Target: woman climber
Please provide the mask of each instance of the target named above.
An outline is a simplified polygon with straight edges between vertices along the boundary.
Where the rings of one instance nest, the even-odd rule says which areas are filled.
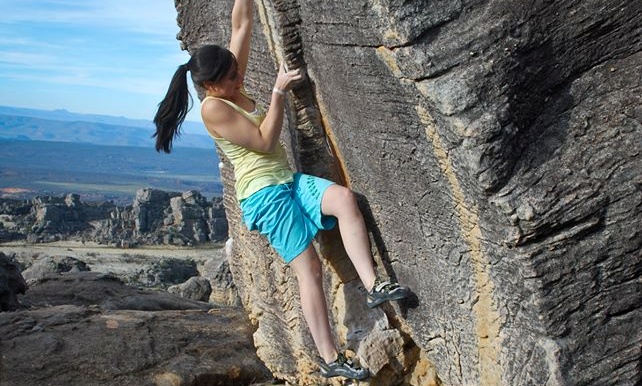
[[[408,295],[408,289],[388,280],[382,280],[376,275],[365,224],[352,190],[327,180],[292,171],[279,140],[284,117],[285,95],[302,76],[299,70],[287,71],[282,64],[275,81],[267,113],[244,91],[243,82],[249,56],[253,17],[253,0],[235,0],[232,12],[232,33],[228,49],[213,45],[202,46],[194,52],[187,63],[179,66],[171,81],[167,94],[160,104],[154,119],[156,127],[156,151],[169,152],[190,107],[190,97],[186,77],[189,70],[193,82],[207,92],[201,104],[201,116],[208,132],[234,167],[236,194],[242,210],[243,220],[250,230],[257,230],[267,237],[272,246],[295,272],[298,282],[302,310],[317,349],[323,360],[319,365],[323,377],[341,376],[353,379],[363,379],[369,377],[369,371],[356,365],[337,349],[331,330],[323,288],[321,264],[312,241],[319,230],[331,229],[338,223],[345,249],[367,291],[367,305],[372,308],[386,301],[402,299]]]

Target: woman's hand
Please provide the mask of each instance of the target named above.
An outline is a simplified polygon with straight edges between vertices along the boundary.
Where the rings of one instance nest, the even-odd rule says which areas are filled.
[[[281,64],[274,87],[277,91],[285,92],[289,90],[299,81],[303,78],[300,68],[292,71],[287,71],[284,64]]]

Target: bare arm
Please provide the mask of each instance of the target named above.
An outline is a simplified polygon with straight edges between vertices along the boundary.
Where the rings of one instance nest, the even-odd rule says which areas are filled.
[[[277,92],[272,92],[270,107],[262,123],[258,127],[223,101],[212,99],[203,104],[202,111],[203,120],[208,130],[217,137],[221,137],[233,143],[251,150],[266,153],[272,152],[279,140],[283,123],[285,96]],[[298,70],[286,72],[282,65],[275,83],[275,89],[285,92],[290,89],[293,83],[302,78]]]
[[[247,66],[249,54],[253,20],[253,0],[236,0],[232,10],[232,29],[229,47],[230,51],[234,54],[237,60],[240,74],[244,77]]]

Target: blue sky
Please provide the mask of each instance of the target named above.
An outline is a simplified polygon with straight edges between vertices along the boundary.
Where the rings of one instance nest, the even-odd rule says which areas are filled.
[[[63,109],[79,113],[102,114],[151,120],[177,66],[189,60],[188,54],[180,49],[180,43],[176,38],[178,30],[174,0],[0,0],[0,105],[50,110]],[[198,108],[193,108],[187,120],[199,121]]]

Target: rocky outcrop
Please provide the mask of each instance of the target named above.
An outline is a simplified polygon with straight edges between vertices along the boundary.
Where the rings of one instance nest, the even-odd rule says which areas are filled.
[[[139,275],[142,276],[139,281],[148,286],[157,286],[176,285],[185,282],[191,278],[199,275],[198,269],[195,261],[169,258],[164,258],[157,261],[153,261],[147,269]]]
[[[0,198],[0,241],[4,242],[22,239],[25,238],[26,230],[20,229],[13,219],[22,219],[30,213],[31,207],[30,202],[23,200],[8,200]]]
[[[211,303],[232,306],[240,306],[241,304],[240,298],[230,270],[228,261],[224,261],[220,262],[214,259],[209,259],[204,265],[202,275],[203,277],[207,278],[210,283],[211,291],[209,300]]]
[[[69,272],[43,278],[29,289],[21,300],[23,308],[15,312],[0,312],[0,385],[27,386],[47,384],[58,385],[120,385],[124,386],[205,385],[223,384],[246,385],[271,379],[270,373],[256,356],[251,338],[252,329],[243,311],[238,308],[223,308],[184,299],[167,293],[141,290],[126,286],[111,275],[88,272]]]
[[[45,256],[34,261],[32,265],[21,272],[22,276],[28,284],[37,282],[42,279],[50,275],[65,272],[77,272],[90,271],[90,268],[83,262],[75,258],[68,256]]]
[[[5,199],[0,202],[0,241],[8,241],[26,238],[28,242],[37,243],[64,240],[96,241],[103,244],[127,247],[162,244],[170,245],[191,246],[209,242],[222,243],[227,237],[227,224],[221,198],[215,198],[210,202],[197,191],[187,191],[182,193],[161,191],[156,189],[141,189],[137,193],[132,205],[125,207],[119,207],[110,202],[100,203],[83,203],[78,194],[70,194],[64,197],[36,197],[29,202]]]
[[[64,197],[37,197],[31,200],[31,210],[27,218],[22,220],[24,222],[34,221],[27,229],[27,242],[47,242],[60,240],[67,235],[79,235],[91,229],[91,222],[109,217],[109,213],[113,210],[114,205],[110,203],[105,203],[97,205],[83,205],[78,194],[69,194]]]
[[[152,189],[144,189],[138,191],[131,208],[113,212],[111,219],[96,224],[94,236],[95,240],[110,244],[114,242],[151,245],[160,244],[191,246],[207,242],[223,242],[227,235],[227,223],[220,198],[214,198],[210,203],[199,193],[195,191],[187,191],[183,193],[168,192]]]
[[[18,299],[18,294],[24,294],[28,287],[25,280],[21,274],[21,270],[19,264],[12,257],[0,252],[0,311],[12,311],[20,307]]]
[[[257,0],[255,32],[246,86],[259,100],[267,101],[279,61],[306,70],[308,78],[289,94],[287,129],[283,139],[291,149],[292,163],[300,170],[331,178],[361,193],[378,268],[413,288],[416,301],[369,312],[362,306],[363,293],[334,233],[320,236],[319,247],[326,263],[324,276],[330,308],[340,342],[354,349],[376,374],[374,384],[521,385],[634,385],[640,377],[642,241],[642,172],[641,47],[638,3],[625,0],[536,2],[359,0],[355,1]],[[296,280],[262,238],[244,229],[233,194],[233,173],[225,159],[221,174],[225,184],[225,203],[234,245],[229,264],[243,303],[257,329],[253,337],[260,357],[277,376],[299,385],[323,383],[315,372],[315,352],[296,301]],[[231,1],[177,0],[179,38],[187,51],[205,43],[227,44]]]
[[[209,301],[212,290],[210,283],[206,278],[199,276],[189,278],[186,282],[176,285],[168,287],[168,292],[172,293],[191,300],[202,301]]]

